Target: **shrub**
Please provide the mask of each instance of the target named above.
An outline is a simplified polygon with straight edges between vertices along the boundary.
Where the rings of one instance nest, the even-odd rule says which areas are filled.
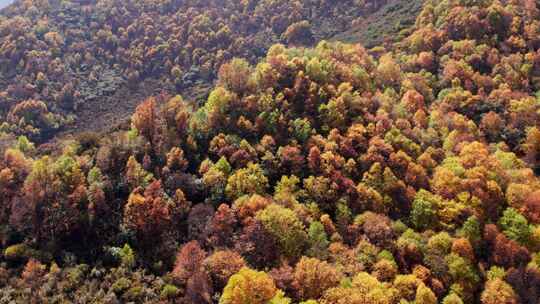
[[[166,284],[163,288],[160,294],[161,298],[164,299],[172,299],[179,295],[180,291],[176,286],[170,284]]]

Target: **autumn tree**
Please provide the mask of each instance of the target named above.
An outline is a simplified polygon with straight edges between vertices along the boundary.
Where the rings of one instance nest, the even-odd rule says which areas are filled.
[[[207,253],[202,249],[197,241],[192,241],[183,245],[178,252],[176,256],[175,264],[171,274],[174,280],[180,283],[186,283],[188,279],[197,273],[203,271],[203,263],[207,255]]]
[[[232,199],[235,199],[244,195],[249,194],[263,194],[265,190],[268,186],[268,180],[260,166],[257,164],[248,164],[247,168],[239,169],[229,177],[227,181],[227,185],[225,189],[227,196]]]
[[[294,279],[293,284],[298,294],[298,298],[303,300],[316,299],[320,298],[324,290],[337,286],[341,278],[340,274],[336,271],[334,267],[325,262],[319,260],[315,258],[309,258],[303,257],[296,265],[293,276]]]
[[[237,253],[233,251],[229,250],[223,250],[221,251],[217,251],[215,252],[204,260],[204,266],[206,270],[210,275],[215,286],[217,290],[221,290],[226,284],[231,276],[232,276],[242,269],[244,267],[246,267],[246,263],[242,257]]]
[[[218,78],[221,85],[230,90],[239,94],[245,92],[249,85],[249,79],[252,72],[252,69],[248,62],[243,59],[235,58],[228,63],[223,64],[220,68],[218,74]]]
[[[485,288],[481,296],[481,300],[483,304],[506,303],[511,304],[518,303],[518,299],[515,293],[510,285],[509,285],[501,279],[498,278],[491,281],[486,282]]]
[[[237,221],[236,216],[233,210],[229,206],[225,204],[221,204],[216,211],[210,223],[209,227],[210,239],[210,243],[217,247],[229,245],[232,243],[232,239],[235,226]]]
[[[271,277],[264,272],[260,272],[244,267],[237,273],[231,276],[224,290],[219,302],[221,304],[246,304],[250,303],[255,304],[262,304],[266,303],[276,295],[277,290]]]
[[[278,239],[269,231],[265,227],[259,220],[250,220],[244,226],[238,240],[236,241],[235,246],[236,250],[242,254],[250,264],[258,267],[262,267],[274,264],[280,253]]]
[[[160,181],[155,181],[145,189],[137,188],[130,194],[124,210],[124,222],[127,229],[134,232],[144,248],[154,243],[162,237],[176,235],[177,228],[176,224],[180,215],[180,208],[176,204],[163,190]]]
[[[305,20],[292,24],[288,27],[282,35],[282,39],[284,39],[288,44],[297,45],[302,45],[306,46],[312,44],[314,40],[312,30],[309,21]]]
[[[280,251],[286,258],[297,259],[303,251],[307,241],[307,235],[303,224],[292,210],[288,209],[276,204],[271,204],[257,214],[256,219],[261,222],[265,230],[269,232],[277,241],[280,248]]]

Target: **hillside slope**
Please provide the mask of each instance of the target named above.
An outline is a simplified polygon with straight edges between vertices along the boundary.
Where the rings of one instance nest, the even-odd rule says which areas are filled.
[[[242,57],[254,64],[273,43],[281,42],[292,45],[313,45],[316,41],[329,38],[350,28],[359,18],[378,10],[387,1],[360,2],[352,0],[328,1],[173,1],[52,1],[20,1],[3,12],[0,18],[0,102],[1,132],[18,135],[27,135],[34,140],[43,142],[61,130],[68,131],[85,129],[97,131],[107,129],[112,120],[125,118],[133,110],[133,106],[145,97],[136,86],[141,85],[147,93],[166,89],[169,94],[196,92],[211,84],[221,64],[235,57]],[[166,83],[160,87],[147,87],[153,83]]]
[[[17,303],[342,304],[463,304],[538,304],[540,299],[540,3],[528,0],[426,0],[412,28],[382,48],[367,49],[361,45],[322,41],[314,47],[272,45],[260,60],[235,58],[210,71],[217,77],[206,99],[200,104],[184,96],[160,93],[174,82],[149,83],[146,90],[158,89],[137,106],[127,125],[105,135],[90,132],[49,145],[36,146],[25,137],[6,145],[0,165],[0,302]],[[305,42],[308,25],[304,21],[291,28],[286,40]],[[148,38],[136,35],[130,38],[152,44],[153,26],[144,26]],[[99,76],[116,79],[113,68],[100,70]],[[37,101],[11,112],[10,117],[30,107],[40,107]],[[250,10],[260,1],[240,1]],[[153,7],[158,1],[137,2]],[[184,69],[181,76],[197,74]],[[180,81],[200,81],[189,76]]]
[[[388,47],[393,42],[398,41],[406,35],[406,30],[412,27],[419,13],[422,8],[423,0],[414,0],[406,1],[394,0],[387,3],[379,9],[359,20],[355,25],[341,33],[339,33],[330,39],[332,41],[338,41],[350,43],[360,43],[368,48],[387,44]]]

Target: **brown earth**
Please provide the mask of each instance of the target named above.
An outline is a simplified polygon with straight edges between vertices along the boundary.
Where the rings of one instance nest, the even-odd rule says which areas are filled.
[[[129,128],[130,119],[137,106],[147,98],[151,96],[156,96],[160,94],[176,95],[180,95],[186,100],[196,104],[202,103],[207,97],[212,87],[212,83],[206,82],[199,82],[194,85],[177,92],[175,88],[163,81],[151,78],[143,81],[135,86],[131,87],[127,85],[123,85],[110,96],[104,96],[87,100],[79,105],[76,111],[77,117],[74,122],[55,135],[47,144],[53,144],[62,140],[74,137],[83,132],[94,132],[100,134],[104,134],[118,130]]]

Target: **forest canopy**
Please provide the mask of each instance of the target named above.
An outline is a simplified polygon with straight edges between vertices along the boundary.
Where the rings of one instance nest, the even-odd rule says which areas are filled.
[[[96,26],[109,24],[109,33],[78,33],[92,37],[93,61],[109,63],[140,78],[171,67],[179,79],[194,59],[216,79],[206,100],[200,105],[181,94],[154,94],[140,103],[131,117],[129,127],[102,134],[87,132],[50,144],[40,145],[13,128],[19,139],[3,148],[0,160],[0,248],[0,298],[22,303],[178,303],[429,304],[479,303],[538,304],[540,292],[540,5],[530,0],[426,1],[414,24],[398,41],[366,50],[362,45],[321,40],[322,19],[354,17],[328,1],[227,1],[218,10],[218,1],[195,1],[191,10],[180,10],[163,24],[148,16],[147,23],[128,25],[130,13],[167,12],[184,1],[128,1],[119,9],[116,2],[100,1],[94,6],[80,6],[92,20],[93,9],[102,11],[103,19],[93,20]],[[5,95],[7,120],[38,123],[44,126],[55,121],[48,102],[35,97],[14,99],[18,91],[13,84]],[[261,56],[235,52],[251,49],[252,37],[260,37],[250,22],[275,31],[276,39]],[[220,57],[220,46],[234,46],[227,33],[238,33],[237,25],[255,35],[234,38],[249,42]],[[35,19],[5,17],[0,24],[18,21],[29,26],[46,8],[47,1],[22,1],[36,6]],[[240,12],[221,22],[216,13],[234,9]],[[47,42],[65,44],[63,37],[45,32]],[[183,20],[193,28],[182,33],[173,28]],[[17,28],[0,27],[0,34],[12,37]],[[178,50],[185,52],[183,64],[168,56],[180,56]],[[183,39],[171,50],[173,33]],[[195,29],[215,26],[213,35]],[[374,5],[351,1],[369,11]],[[7,12],[16,16],[19,5]],[[52,45],[42,46],[53,53]]]

